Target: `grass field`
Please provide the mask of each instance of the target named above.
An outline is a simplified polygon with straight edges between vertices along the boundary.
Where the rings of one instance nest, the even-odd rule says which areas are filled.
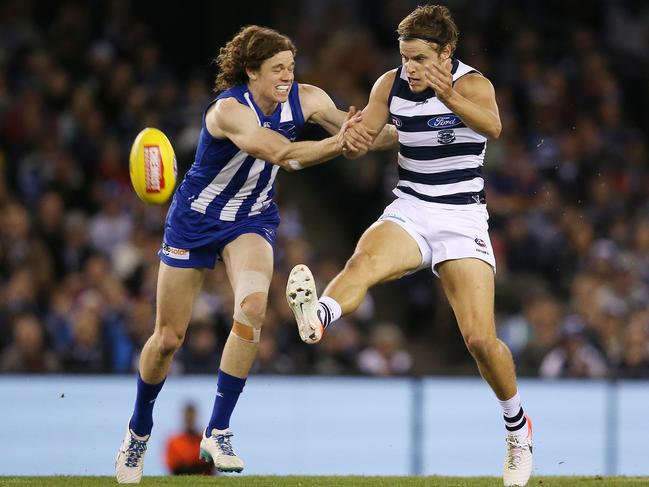
[[[412,487],[502,487],[502,480],[498,478],[482,477],[461,478],[455,477],[319,477],[276,476],[214,477],[185,476],[183,477],[145,477],[140,485],[145,486],[197,486],[279,487]],[[620,487],[632,487],[649,486],[649,477],[532,477],[527,487],[603,487],[607,486]],[[59,477],[0,477],[0,486],[79,487],[117,486],[113,477]]]

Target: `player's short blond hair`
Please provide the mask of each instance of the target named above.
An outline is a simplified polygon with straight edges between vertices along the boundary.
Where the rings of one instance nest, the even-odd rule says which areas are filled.
[[[245,83],[249,80],[245,69],[258,70],[263,62],[282,51],[290,51],[295,55],[297,51],[292,41],[287,37],[272,29],[255,25],[250,25],[242,28],[225,46],[221,48],[218,55],[214,61],[220,71],[215,80],[214,91],[219,92],[230,88],[238,84]]]
[[[450,45],[452,53],[455,49],[459,35],[459,31],[448,8],[440,5],[426,5],[418,7],[400,22],[397,31],[400,40],[419,39],[437,44],[437,52],[441,51],[446,45]]]

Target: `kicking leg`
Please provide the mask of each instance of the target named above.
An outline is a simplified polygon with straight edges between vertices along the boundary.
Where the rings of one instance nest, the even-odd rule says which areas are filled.
[[[308,343],[314,343],[320,340],[325,327],[342,315],[348,314],[356,310],[363,300],[369,288],[375,284],[396,279],[417,268],[422,264],[422,255],[418,244],[412,236],[398,224],[390,221],[379,221],[366,230],[360,239],[353,255],[347,262],[345,267],[326,288],[322,299],[318,302],[313,277],[307,266],[300,264],[291,271],[287,286],[287,300],[294,313],[302,340]]]

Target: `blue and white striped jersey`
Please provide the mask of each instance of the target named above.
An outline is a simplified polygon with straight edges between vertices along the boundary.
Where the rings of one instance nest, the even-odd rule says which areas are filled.
[[[218,139],[211,136],[205,125],[205,110],[194,163],[185,176],[175,196],[178,205],[202,214],[215,221],[233,222],[252,216],[258,215],[271,205],[274,194],[274,184],[279,166],[254,157],[241,150],[228,139]],[[297,82],[293,82],[287,102],[279,104],[274,113],[266,117],[257,105],[246,85],[238,85],[219,94],[207,108],[220,99],[232,97],[255,112],[259,125],[280,133],[292,141],[295,140],[304,124],[304,118],[299,99],[299,86]]]
[[[413,93],[408,86],[406,73],[403,66],[397,69],[395,80],[390,93],[388,103],[391,119],[398,132],[399,142],[398,168],[399,180],[394,192],[399,197],[427,202],[437,205],[464,205],[485,203],[484,181],[482,175],[482,168],[486,146],[486,138],[469,128],[436,97],[432,88],[420,93]],[[452,64],[453,83],[465,74],[478,71],[454,58]]]

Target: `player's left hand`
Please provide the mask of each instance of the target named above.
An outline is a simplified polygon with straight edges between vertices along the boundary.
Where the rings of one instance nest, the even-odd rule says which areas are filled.
[[[425,78],[429,86],[435,91],[437,98],[443,101],[449,97],[453,91],[452,78],[451,69],[452,71],[452,62],[450,58],[438,63],[433,63],[427,66],[424,71]]]
[[[368,129],[362,122],[362,118],[358,120],[348,123],[346,129],[343,133],[343,152],[367,152],[373,141],[376,131]]]

